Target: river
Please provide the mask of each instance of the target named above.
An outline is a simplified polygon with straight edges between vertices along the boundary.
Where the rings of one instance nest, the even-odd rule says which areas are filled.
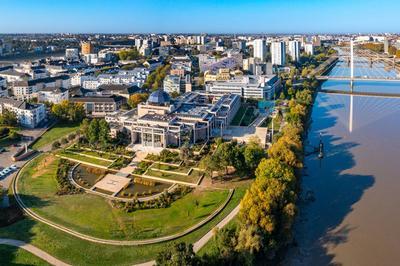
[[[289,265],[398,265],[400,261],[400,213],[398,208],[400,201],[400,98],[373,97],[318,93],[312,112],[312,122],[309,132],[306,150],[318,145],[321,133],[325,148],[324,158],[320,161],[315,154],[305,157],[305,167],[302,179],[302,192],[298,218],[294,229],[295,247],[290,248],[284,264]],[[400,83],[390,82],[368,82],[355,82],[354,90],[370,92],[400,92]],[[354,72],[361,75],[392,76],[398,74],[380,65],[376,65],[370,68],[364,66],[360,59]],[[322,89],[350,90],[349,81],[327,81],[322,85]],[[344,62],[340,62],[329,72],[333,76],[349,72]],[[310,193],[314,195],[315,201],[305,200]]]

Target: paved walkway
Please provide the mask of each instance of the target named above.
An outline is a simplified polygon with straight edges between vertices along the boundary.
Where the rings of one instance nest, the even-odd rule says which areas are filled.
[[[0,238],[0,244],[2,244],[16,247],[21,248],[29,252],[47,262],[52,265],[61,266],[71,266],[57,259],[40,249],[30,244],[26,243],[22,241],[11,239],[6,239]]]

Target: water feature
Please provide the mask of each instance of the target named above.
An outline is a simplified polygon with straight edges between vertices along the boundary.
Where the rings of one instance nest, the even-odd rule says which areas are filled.
[[[400,144],[398,137],[400,133],[400,98],[392,98],[318,93],[312,113],[312,121],[306,149],[318,146],[321,133],[324,144],[324,156],[321,161],[316,154],[306,157],[304,173],[302,180],[302,198],[298,220],[295,226],[295,236],[296,246],[289,250],[285,264],[290,265],[397,265],[400,260],[400,214],[397,208],[400,198],[400,176],[399,172]],[[363,91],[400,92],[400,83],[364,81],[355,83],[355,90]],[[326,81],[321,88],[344,90],[350,90],[349,81]],[[372,74],[394,75],[378,65],[367,71]],[[340,71],[349,72],[345,65],[339,63],[331,72],[333,76]],[[306,201],[306,195],[312,194],[315,201]],[[355,73],[360,70],[356,66]]]

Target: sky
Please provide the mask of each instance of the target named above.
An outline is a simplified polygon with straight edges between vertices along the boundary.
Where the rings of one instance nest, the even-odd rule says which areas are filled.
[[[259,33],[263,34],[274,33],[377,33],[400,32],[399,0],[218,0],[66,0],[0,0],[0,33]]]

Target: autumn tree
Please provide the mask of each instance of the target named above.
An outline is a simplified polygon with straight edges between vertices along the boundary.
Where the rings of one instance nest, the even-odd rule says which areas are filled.
[[[136,108],[140,102],[141,103],[144,102],[148,99],[149,95],[148,93],[136,93],[132,95],[131,95],[128,100],[128,103],[131,108]]]

